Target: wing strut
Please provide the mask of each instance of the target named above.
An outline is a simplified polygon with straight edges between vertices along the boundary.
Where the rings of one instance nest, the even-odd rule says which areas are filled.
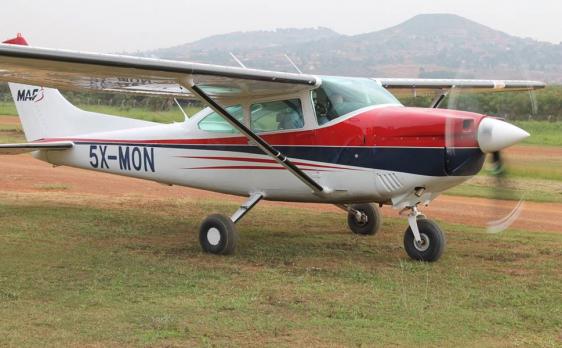
[[[250,140],[254,142],[262,151],[271,157],[277,162],[288,170],[316,193],[325,193],[325,189],[295,165],[285,156],[280,152],[274,148],[259,136],[234,117],[225,109],[215,101],[201,89],[191,81],[186,81],[181,84],[202,99],[216,112],[226,120],[236,129]]]
[[[440,94],[436,96],[436,97],[432,102],[430,106],[430,108],[439,108],[439,107],[445,99],[449,93],[449,90],[444,90],[446,89],[442,90]]]

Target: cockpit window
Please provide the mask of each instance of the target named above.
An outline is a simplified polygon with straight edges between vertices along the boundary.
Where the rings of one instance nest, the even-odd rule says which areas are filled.
[[[350,78],[322,77],[322,86],[312,92],[312,97],[319,125],[322,125],[337,118],[366,107],[377,105],[388,104],[401,105],[399,101],[389,92],[373,80],[364,78]]]

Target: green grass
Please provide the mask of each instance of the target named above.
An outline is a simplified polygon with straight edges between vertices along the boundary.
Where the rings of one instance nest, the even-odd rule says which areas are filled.
[[[132,118],[155,122],[165,123],[180,122],[184,121],[185,117],[176,106],[167,111],[153,111],[142,108],[130,108],[124,109],[116,107],[101,105],[79,105],[77,106],[85,110],[95,112]],[[194,115],[200,108],[191,107],[189,108],[184,108],[185,112],[190,116]]]
[[[508,173],[511,177],[533,179],[541,179],[562,182],[562,157],[553,157],[541,161],[525,160],[517,161],[513,159],[509,164],[507,169]]]
[[[0,124],[0,143],[13,143],[24,142],[25,140],[24,134],[20,125]]]
[[[511,200],[521,200],[539,202],[562,203],[562,158],[557,158],[553,157],[547,160],[537,155],[533,157],[512,155],[508,157],[506,168],[506,175],[499,179],[492,174],[490,165],[487,163],[481,173],[464,184],[454,187],[444,193],[448,195],[494,199]]]
[[[14,106],[13,102],[0,102],[0,115],[18,116],[17,111],[15,105]]]
[[[69,189],[69,185],[61,183],[57,183],[45,184],[42,183],[34,185],[34,188],[45,191],[62,191],[67,190]]]
[[[404,219],[387,219],[377,238],[361,238],[347,233],[344,214],[259,205],[239,226],[241,237],[239,253],[229,258],[201,254],[197,242],[197,224],[208,211],[232,212],[237,207],[230,203],[190,200],[141,201],[130,197],[106,201],[101,205],[95,197],[89,201],[62,193],[50,192],[38,194],[0,194],[0,218],[5,222],[0,228],[0,313],[0,346],[9,346],[406,346],[560,346],[562,321],[562,235],[512,231],[499,235],[489,235],[475,228],[444,224],[448,232],[448,249],[443,259],[434,265],[408,261],[401,247]]]
[[[527,138],[523,143],[526,144],[539,145],[562,146],[562,122],[529,121],[516,121],[514,123],[531,134],[531,137]]]
[[[521,190],[490,186],[486,185],[478,185],[468,183],[454,187],[444,193],[448,195],[470,197],[475,197],[492,199],[511,200],[521,200],[537,202],[562,203],[562,188],[557,191],[550,191],[538,189],[533,189]]]
[[[78,107],[84,110],[101,113],[126,117],[145,120],[147,121],[164,123],[181,122],[184,120],[184,116],[176,105],[169,110],[165,111],[153,111],[142,108],[123,108],[105,105],[87,104],[77,104]],[[12,102],[0,102],[0,115],[17,116],[17,110]],[[200,108],[194,107],[183,108],[190,117],[200,110]]]
[[[506,172],[508,177],[519,178],[531,181],[539,179],[562,182],[562,147],[542,145],[518,145],[502,152],[504,160]],[[482,174],[486,174],[492,172],[488,169],[483,171]]]

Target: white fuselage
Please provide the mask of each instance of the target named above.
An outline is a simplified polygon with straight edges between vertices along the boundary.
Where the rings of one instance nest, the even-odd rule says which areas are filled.
[[[211,134],[198,128],[197,124],[209,111],[204,111],[186,122],[124,130],[81,135],[70,138],[76,144],[72,150],[35,153],[37,157],[55,165],[63,165],[144,179],[166,184],[184,186],[217,192],[242,196],[248,196],[254,193],[262,193],[267,200],[308,202],[342,203],[377,202],[401,207],[410,205],[414,202],[429,202],[441,192],[467,180],[466,176],[437,177],[349,166],[291,158],[304,171],[321,185],[329,189],[328,193],[321,195],[315,194],[303,183],[282,167],[263,154],[254,145],[242,144],[199,148],[183,145],[182,139],[190,139],[192,144],[203,143],[213,137],[223,139],[240,138],[240,135]],[[422,197],[414,196],[415,187],[426,187]],[[257,151],[236,151],[241,148],[253,149]]]

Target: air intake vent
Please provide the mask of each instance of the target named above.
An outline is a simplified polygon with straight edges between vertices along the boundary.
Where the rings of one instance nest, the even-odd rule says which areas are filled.
[[[377,174],[377,177],[378,183],[380,187],[388,192],[392,192],[400,190],[403,186],[402,184],[395,173],[386,173],[384,174]]]

